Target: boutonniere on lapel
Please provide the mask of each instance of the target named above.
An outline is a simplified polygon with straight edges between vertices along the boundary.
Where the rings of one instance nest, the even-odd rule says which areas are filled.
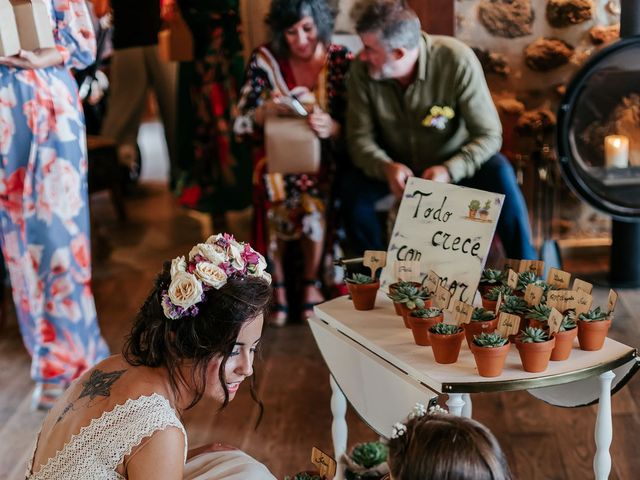
[[[451,107],[447,106],[441,106],[435,105],[431,107],[428,115],[423,119],[422,126],[434,128],[438,130],[444,130],[448,122],[455,117],[455,112]]]

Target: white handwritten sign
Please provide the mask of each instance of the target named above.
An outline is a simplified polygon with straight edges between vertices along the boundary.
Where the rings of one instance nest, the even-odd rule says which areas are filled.
[[[412,177],[407,182],[387,252],[387,266],[383,270],[381,279],[383,288],[394,281],[395,265],[398,261],[420,261],[421,273],[423,278],[429,269],[438,273],[444,286],[452,291],[454,299],[472,303],[504,200],[503,195]]]

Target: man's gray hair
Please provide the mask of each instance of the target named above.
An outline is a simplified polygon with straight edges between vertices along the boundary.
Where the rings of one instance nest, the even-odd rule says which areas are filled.
[[[419,45],[421,30],[420,22],[415,12],[407,6],[405,0],[360,0],[355,4],[350,13],[358,34],[367,33],[377,33],[383,45],[390,51],[397,48],[414,49]]]

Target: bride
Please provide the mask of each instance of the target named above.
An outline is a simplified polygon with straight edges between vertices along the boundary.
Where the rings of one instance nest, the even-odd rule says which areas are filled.
[[[204,399],[225,408],[247,378],[254,399],[259,403],[253,389],[252,365],[263,327],[263,315],[271,296],[271,281],[264,258],[247,244],[239,243],[230,235],[219,234],[192,248],[187,258],[179,257],[166,264],[138,315],[122,354],[107,358],[73,382],[50,411],[43,424],[27,474],[27,479],[63,479],[74,478],[127,479],[173,478],[274,480],[267,468],[241,451],[215,444],[187,452],[187,437],[180,419],[182,413]]]

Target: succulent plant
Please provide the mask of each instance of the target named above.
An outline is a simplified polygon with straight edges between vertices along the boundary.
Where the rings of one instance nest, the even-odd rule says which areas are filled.
[[[446,324],[441,322],[429,328],[432,333],[444,335],[451,335],[456,334],[462,331],[462,328],[456,325]]]
[[[559,329],[560,332],[571,330],[577,327],[576,320],[576,314],[574,310],[568,310],[565,314]]]
[[[488,333],[484,332],[474,336],[474,342],[477,346],[491,348],[495,348],[500,347],[504,345],[509,341],[497,332]]]
[[[492,321],[495,317],[495,313],[493,311],[487,310],[481,307],[477,307],[479,308],[474,308],[473,313],[472,311],[471,321],[478,322]]]
[[[411,316],[421,318],[431,318],[436,317],[442,314],[442,310],[437,308],[419,308],[411,311]]]
[[[479,200],[472,200],[468,206],[469,210],[475,211],[479,210],[481,205]]]
[[[505,285],[500,285],[493,288],[486,294],[485,298],[489,300],[496,301],[500,293],[504,299],[505,296],[512,295],[513,291],[509,286]]]
[[[540,304],[536,305],[529,308],[526,313],[527,317],[533,319],[537,320],[541,322],[547,322],[549,316],[551,312],[551,307],[545,304]]]
[[[518,274],[518,278],[516,290],[520,291],[524,291],[529,284],[536,284],[539,280],[535,272],[526,271]]]
[[[503,312],[515,315],[522,315],[526,312],[528,308],[528,304],[523,298],[515,296],[508,296],[503,297],[503,301],[500,307],[500,312]]]
[[[394,289],[402,289],[407,287],[408,286],[414,286],[416,285],[412,282],[403,280],[400,280],[393,285]]]
[[[374,283],[375,281],[371,276],[364,274],[358,273],[354,273],[351,277],[347,278],[347,282],[354,284],[362,285]]]
[[[518,338],[521,343],[540,343],[545,342],[549,340],[549,335],[545,330],[538,328],[527,327],[526,329],[520,332]]]
[[[496,285],[501,284],[504,278],[504,274],[503,271],[494,269],[484,269],[480,279],[480,283],[485,284]]]
[[[401,287],[397,287],[394,292],[388,294],[388,297],[393,301],[397,303],[404,304],[408,309],[412,310],[416,308],[423,308],[426,300],[430,297],[427,291],[412,284]]]
[[[361,466],[368,469],[378,465],[386,461],[388,453],[388,447],[384,444],[380,442],[368,442],[364,443],[360,443],[354,447],[350,455],[351,459],[356,463]]]
[[[588,322],[599,321],[603,321],[608,318],[608,314],[600,309],[600,307],[596,307],[595,309],[591,309],[586,313],[579,315],[579,319]]]

